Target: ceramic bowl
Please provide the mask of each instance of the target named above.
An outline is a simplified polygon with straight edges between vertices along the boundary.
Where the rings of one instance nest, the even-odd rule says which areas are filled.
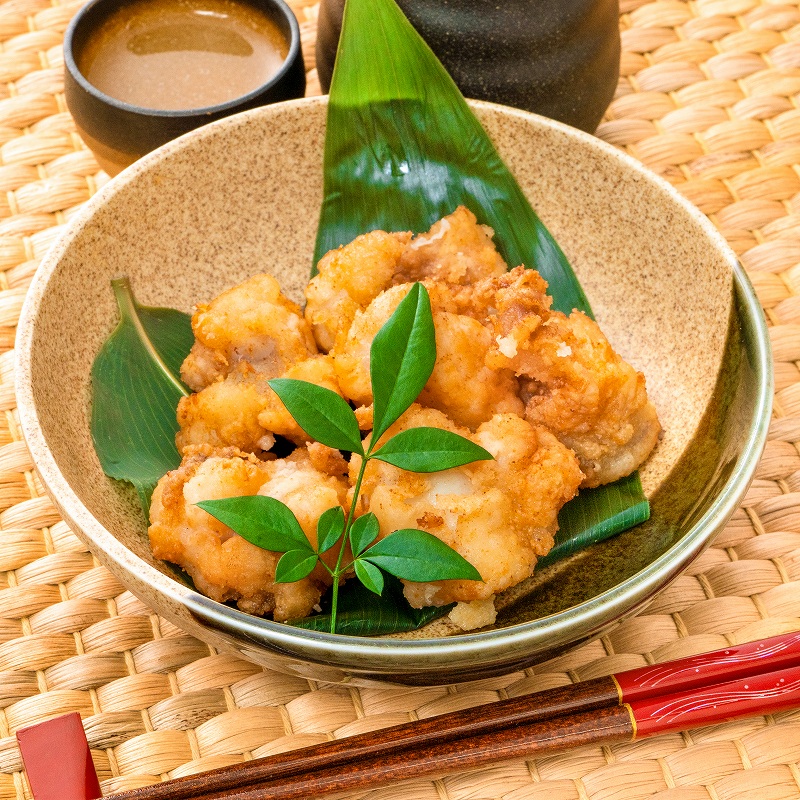
[[[141,303],[186,309],[259,271],[271,271],[289,295],[299,302],[309,273],[322,190],[321,168],[326,107],[324,98],[277,104],[230,117],[193,132],[149,154],[104,187],[85,206],[45,258],[28,293],[18,332],[17,395],[21,425],[43,482],[65,520],[119,579],[156,611],[196,637],[275,669],[325,681],[372,679],[422,684],[453,682],[506,673],[540,662],[598,635],[640,609],[685,569],[725,524],[747,489],[765,440],[772,395],[772,373],[767,332],[760,306],[736,258],[706,218],[669,186],[627,156],[589,135],[523,111],[480,103],[473,106],[523,188],[570,258],[603,328],[616,348],[644,374],[666,433],[640,474],[653,508],[649,522],[541,571],[527,584],[520,598],[502,611],[494,629],[442,639],[430,628],[404,639],[336,636],[306,631],[248,615],[202,597],[169,566],[151,557],[144,517],[132,492],[104,476],[90,440],[90,364],[117,320],[110,278],[127,274]]]
[[[217,119],[270,103],[303,97],[306,84],[299,25],[294,13],[283,0],[244,0],[244,5],[251,5],[274,22],[287,44],[287,56],[278,71],[258,87],[240,96],[212,106],[179,110],[165,110],[134,105],[111,96],[97,88],[84,76],[79,67],[80,56],[105,21],[122,7],[131,5],[131,0],[89,0],[71,20],[64,39],[65,85],[66,102],[81,136],[93,152],[100,166],[110,175],[115,175],[142,156],[170,140]]]

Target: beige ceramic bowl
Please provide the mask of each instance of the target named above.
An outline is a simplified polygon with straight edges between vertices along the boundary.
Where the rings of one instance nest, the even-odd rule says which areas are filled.
[[[502,612],[494,630],[444,639],[424,633],[412,640],[358,638],[310,632],[252,617],[201,597],[168,566],[152,559],[146,535],[146,522],[131,491],[104,477],[92,446],[89,429],[89,372],[94,356],[117,320],[110,278],[128,274],[140,302],[186,309],[259,271],[271,271],[294,300],[300,300],[309,271],[320,202],[325,101],[320,98],[279,104],[222,120],[168,144],[136,163],[92,198],[47,256],[35,277],[19,324],[17,393],[22,427],[43,481],[65,519],[121,581],[158,612],[197,637],[276,669],[334,682],[355,676],[421,683],[442,683],[507,672],[546,659],[601,632],[638,610],[696,557],[730,516],[748,486],[765,438],[772,394],[768,340],[760,307],[734,256],[704,216],[631,159],[590,136],[527,113],[479,103],[476,110],[521,185],[570,258],[602,326],[619,351],[644,373],[666,433],[641,475],[653,509],[650,522],[543,571],[531,581],[523,598]]]

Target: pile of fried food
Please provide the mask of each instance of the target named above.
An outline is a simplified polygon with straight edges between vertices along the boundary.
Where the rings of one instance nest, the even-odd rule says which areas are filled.
[[[348,511],[359,461],[308,439],[266,383],[277,376],[321,384],[352,402],[363,431],[372,429],[372,403],[369,356],[372,339],[416,281],[423,282],[431,298],[438,355],[433,373],[415,404],[385,433],[386,438],[411,427],[430,426],[457,432],[486,448],[495,458],[438,473],[409,473],[377,460],[369,462],[355,514],[373,511],[379,520],[381,538],[400,528],[420,528],[438,537],[476,566],[484,581],[404,582],[405,597],[414,608],[456,603],[450,619],[465,631],[494,622],[494,596],[532,575],[537,559],[552,548],[559,510],[582,487],[595,487],[629,474],[643,462],[657,442],[661,429],[642,375],[615,353],[595,322],[582,313],[565,314],[552,310],[546,283],[534,269],[508,269],[492,242],[493,230],[479,224],[468,209],[461,207],[421,235],[373,231],[324,256],[307,288],[305,313],[284,296],[270,275],[255,276],[196,309],[192,322],[196,341],[180,372],[183,380],[195,393],[181,400],[178,410],[180,467],[164,476],[152,496],[150,537],[155,557],[183,566],[200,590],[217,601],[235,601],[241,610],[282,621],[309,616],[332,581],[320,563],[309,577],[288,585],[273,582],[279,555],[253,546],[195,505],[198,501],[257,494],[275,497],[291,508],[312,544],[316,544],[316,521],[325,510],[339,504]],[[296,447],[287,457],[272,454],[277,436],[285,451],[286,439]]]

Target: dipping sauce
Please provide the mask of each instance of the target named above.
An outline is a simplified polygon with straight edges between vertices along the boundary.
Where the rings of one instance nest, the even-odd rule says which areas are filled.
[[[208,107],[232,100],[257,89],[279,70],[288,53],[289,45],[276,24],[264,13],[249,4],[232,0],[137,0],[113,12],[98,26],[79,54],[77,64],[84,77],[100,91],[118,100],[141,107],[159,110],[184,110]]]

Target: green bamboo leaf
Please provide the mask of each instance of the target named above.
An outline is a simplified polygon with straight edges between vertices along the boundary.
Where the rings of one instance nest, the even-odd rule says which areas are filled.
[[[309,575],[313,570],[316,565],[318,558],[317,554],[311,553],[306,549],[286,551],[276,565],[275,583],[290,583],[301,580]]]
[[[315,263],[329,250],[351,241],[358,235],[374,229],[425,231],[437,220],[463,203],[494,230],[497,247],[511,267],[521,264],[538,269],[549,285],[555,308],[569,314],[575,307],[592,316],[588,301],[563,252],[535,212],[450,77],[392,0],[348,0],[329,100],[324,159],[324,196],[315,250]],[[560,535],[578,547],[606,538],[647,517],[647,501],[635,476],[623,480],[622,489],[612,486],[582,492],[563,509]],[[364,69],[363,52],[370,52],[369,69]],[[566,553],[572,544],[556,552]]]
[[[481,460],[493,460],[493,455],[468,439],[449,431],[436,428],[418,427],[403,431],[388,440],[380,449],[373,453],[372,457],[408,471],[427,473],[450,469]]]
[[[349,581],[342,586],[339,596],[336,631],[340,634],[359,636],[383,635],[415,630],[449,613],[454,604],[414,610],[404,598],[402,582],[390,575],[385,575],[384,589],[379,598],[358,581]],[[330,628],[330,592],[321,600],[322,614],[290,621],[293,626],[329,633]]]
[[[582,490],[577,498],[564,506],[558,517],[559,529],[555,537],[555,544],[548,554],[537,562],[538,570],[583,549],[591,544],[602,541],[649,519],[651,506],[644,497],[638,472],[607,486]]]
[[[429,296],[423,285],[416,283],[377,334],[372,342],[370,354],[370,370],[374,402],[374,418],[371,442],[376,443],[389,426],[412,404],[424,387],[433,369],[436,357],[435,334]]]
[[[370,545],[374,542],[380,532],[380,528],[378,520],[374,513],[368,512],[354,521],[349,534],[352,553],[354,557],[358,556]]]
[[[279,378],[268,381],[269,386],[274,390],[299,426],[313,439],[333,448],[363,454],[360,431],[354,412],[343,398],[329,389],[309,382],[284,378]]]
[[[380,569],[369,562],[359,559],[354,562],[354,568],[356,576],[365,587],[376,595],[381,595],[384,587],[384,580],[383,575]]]
[[[375,229],[425,231],[436,221],[463,203],[495,231],[495,241],[509,265],[535,266],[550,284],[556,307],[568,313],[576,307],[589,313],[588,302],[561,248],[531,207],[517,183],[445,69],[393,0],[349,0],[346,5],[337,59],[330,90],[324,157],[324,196],[315,252],[315,263],[328,251],[351,241],[359,234]],[[370,53],[367,67],[363,54]]]
[[[302,551],[313,553],[313,549],[293,512],[283,502],[271,497],[256,495],[205,501],[200,501],[197,505],[251,543],[263,549],[275,552]]]
[[[104,472],[110,477],[131,482],[135,487],[146,513],[149,508],[151,494],[158,480],[168,471],[177,467],[181,459],[173,441],[178,428],[175,411],[180,398],[189,393],[178,378],[180,366],[194,342],[189,316],[177,310],[142,306],[135,300],[127,277],[111,281],[120,314],[120,322],[104,344],[94,361],[91,372],[92,392],[91,428],[94,445]]]
[[[362,554],[361,559],[369,561],[383,570],[402,579],[419,582],[453,579],[482,580],[478,570],[458,553],[436,537],[424,531],[413,529],[401,529],[382,539]]]
[[[344,532],[345,520],[344,511],[341,506],[336,506],[325,511],[320,517],[317,524],[317,530],[318,552],[322,553],[326,552],[334,546],[341,538]]]

